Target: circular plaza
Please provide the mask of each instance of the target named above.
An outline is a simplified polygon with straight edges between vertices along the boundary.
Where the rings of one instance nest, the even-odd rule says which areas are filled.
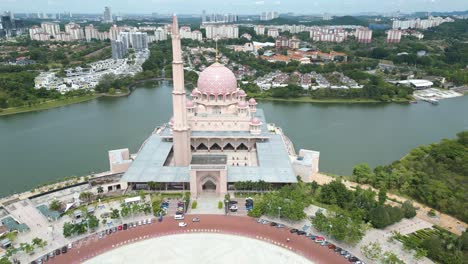
[[[268,264],[275,263],[287,263],[308,264],[313,263],[307,259],[284,248],[259,240],[240,236],[211,233],[195,233],[191,234],[182,234],[153,238],[141,241],[106,252],[85,262],[88,264],[143,263],[170,263],[174,264],[197,263],[224,263],[228,264],[243,263]]]

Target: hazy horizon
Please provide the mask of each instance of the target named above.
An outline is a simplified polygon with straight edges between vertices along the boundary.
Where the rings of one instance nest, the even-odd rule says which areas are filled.
[[[377,13],[389,13],[398,11],[402,13],[423,12],[439,12],[462,11],[468,10],[468,0],[396,0],[385,2],[376,2],[372,0],[291,0],[287,1],[275,0],[241,0],[220,2],[215,0],[202,0],[196,1],[188,0],[140,0],[134,1],[129,4],[129,0],[105,0],[101,1],[89,0],[7,0],[0,0],[0,11],[11,11],[15,13],[31,13],[40,12],[53,13],[64,12],[97,14],[103,12],[105,6],[110,6],[114,14],[145,14],[156,13],[165,14],[169,13],[188,14],[201,14],[204,9],[208,14],[215,13],[258,14],[267,11],[276,11],[282,13],[293,12],[299,14],[319,14],[323,13],[338,14]]]

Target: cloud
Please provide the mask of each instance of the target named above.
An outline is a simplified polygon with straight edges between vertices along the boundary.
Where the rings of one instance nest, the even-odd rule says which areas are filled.
[[[256,5],[264,5],[265,3],[265,1],[257,1],[253,3]]]
[[[281,3],[281,1],[276,1],[275,0],[274,5],[280,5]]]

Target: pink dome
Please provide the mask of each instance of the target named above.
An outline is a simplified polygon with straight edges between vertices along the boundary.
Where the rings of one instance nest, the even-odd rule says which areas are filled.
[[[246,94],[244,90],[239,90],[238,93],[239,96],[246,96]]]
[[[238,107],[243,108],[247,107],[247,103],[243,101],[239,101],[241,102],[238,102]]]
[[[187,108],[191,108],[195,106],[194,105],[193,101],[189,100],[187,100],[186,105]]]
[[[197,93],[197,89],[193,89],[191,93],[191,96],[197,96],[198,94]]]
[[[249,104],[251,105],[255,105],[256,104],[256,100],[254,98],[250,98],[249,100]]]
[[[172,125],[174,122],[174,118],[173,117],[171,118],[169,123]]]
[[[198,88],[202,93],[213,94],[225,94],[235,92],[237,89],[237,81],[235,76],[233,72],[226,67],[221,64],[216,62],[201,72],[197,84]]]
[[[260,125],[261,123],[260,119],[259,119],[255,117],[255,118],[252,119],[251,122],[253,125]]]

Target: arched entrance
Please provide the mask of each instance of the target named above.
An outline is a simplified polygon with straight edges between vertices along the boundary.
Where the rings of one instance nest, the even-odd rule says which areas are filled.
[[[202,185],[202,190],[205,192],[216,192],[216,184],[211,180],[209,180],[205,182],[206,183]]]

